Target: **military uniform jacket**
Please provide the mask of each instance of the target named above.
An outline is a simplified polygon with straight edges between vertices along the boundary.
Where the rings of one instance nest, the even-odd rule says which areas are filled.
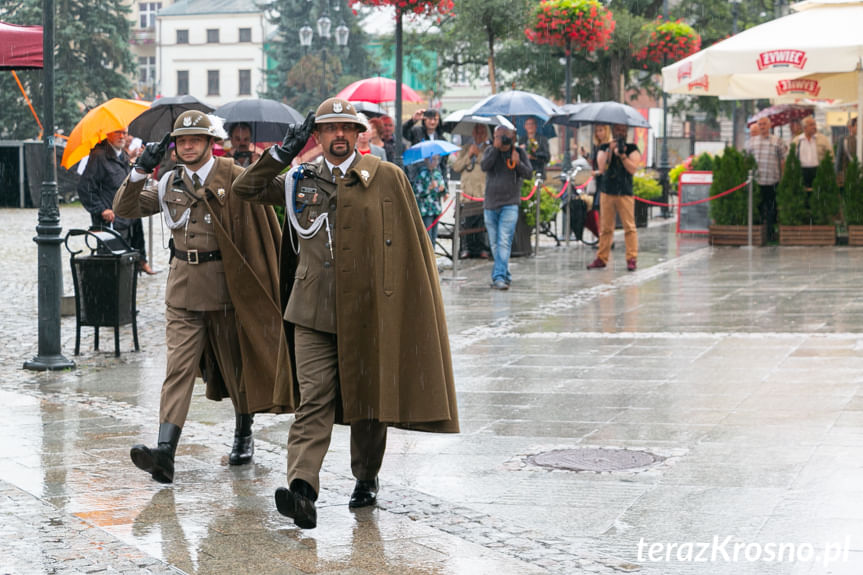
[[[282,237],[278,221],[272,209],[243,202],[231,192],[232,182],[242,170],[229,159],[215,158],[215,162],[206,180],[197,192],[181,166],[163,176],[162,184],[166,185],[164,200],[174,221],[189,207],[188,224],[171,231],[175,249],[187,252],[197,249],[201,252],[220,251],[223,259],[195,264],[174,257],[171,263],[166,290],[166,304],[193,311],[213,311],[233,308],[236,314],[241,353],[243,360],[241,386],[245,388],[252,412],[271,411],[282,412],[294,409],[291,401],[274,401],[274,390],[292,386],[292,372],[282,325],[278,280],[278,247]],[[113,211],[127,217],[148,216],[162,211],[157,190],[145,187],[145,181],[132,182],[128,177],[114,198]],[[207,396],[213,400],[227,396],[220,374],[211,368],[231,369],[235,366],[216,366],[211,357],[205,357],[208,377]]]
[[[294,194],[299,223],[304,227],[319,217],[326,206],[331,227],[332,256],[324,228],[311,239],[298,239],[288,223],[282,240],[281,261],[282,294],[287,304],[288,331],[292,333],[293,325],[325,326],[334,318],[337,337],[341,407],[338,416],[341,423],[373,418],[399,427],[434,432],[458,432],[458,419],[450,350],[435,257],[409,183],[402,169],[371,155],[357,156],[345,177],[333,183],[325,163],[307,166],[317,176],[300,179],[295,190],[291,178],[288,193]],[[286,204],[284,165],[267,153],[234,182],[233,191],[239,196],[260,203]]]

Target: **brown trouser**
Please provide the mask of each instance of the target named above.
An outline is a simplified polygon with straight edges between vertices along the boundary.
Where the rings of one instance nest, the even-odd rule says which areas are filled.
[[[300,400],[288,437],[288,482],[298,479],[304,480],[319,493],[319,474],[330,443],[335,417],[339,383],[337,341],[336,335],[295,326],[295,351]],[[387,425],[376,420],[360,420],[351,423],[351,437],[350,444],[352,473],[357,479],[370,480],[376,477],[381,466],[386,444]]]
[[[234,405],[236,413],[250,413],[245,392],[240,390],[242,364],[234,309],[215,311],[191,311],[167,305],[166,310],[166,334],[167,354],[166,377],[162,387],[160,407],[160,423],[172,423],[182,428],[188,413],[195,381],[199,371],[201,357],[208,341],[213,350],[228,392]]]
[[[638,253],[638,240],[634,214],[634,196],[623,196],[600,193],[600,234],[597,258],[607,263],[609,258],[613,239],[616,221],[615,217],[618,213],[625,233],[626,260],[637,259]]]

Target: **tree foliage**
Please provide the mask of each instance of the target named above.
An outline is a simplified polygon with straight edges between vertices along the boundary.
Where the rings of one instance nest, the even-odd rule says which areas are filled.
[[[329,40],[318,37],[316,22],[325,13],[321,3],[304,0],[268,0],[260,4],[272,16],[271,21],[276,27],[276,35],[271,44],[269,55],[277,64],[268,74],[268,82],[265,97],[285,102],[300,111],[315,109],[318,104],[352,82],[372,75],[378,69],[367,49],[368,36],[360,25],[358,19],[343,0],[330,1],[331,12],[327,14],[332,22],[332,36]],[[303,48],[299,41],[299,29],[306,24],[315,30],[311,47]],[[347,47],[339,48],[335,40],[335,29],[343,23],[350,29]]]
[[[134,96],[129,76],[136,71],[136,63],[129,48],[131,26],[128,17],[130,10],[121,0],[57,0],[55,24],[55,127],[68,134],[88,109],[113,97],[130,98]],[[12,75],[4,72],[0,77],[0,137],[22,139],[37,137],[39,130]],[[20,0],[0,6],[0,20],[15,24],[32,25],[42,23],[41,0]],[[24,88],[38,114],[42,114],[43,72],[38,70],[18,72]]]
[[[802,177],[802,168],[798,157],[796,144],[791,144],[781,179],[777,188],[777,197],[778,219],[780,224],[788,226],[797,225],[812,225],[809,215],[809,211],[806,207]]]
[[[844,194],[843,199],[844,207],[843,211],[847,225],[863,225],[863,175],[860,164],[855,155],[848,164],[845,171]]]

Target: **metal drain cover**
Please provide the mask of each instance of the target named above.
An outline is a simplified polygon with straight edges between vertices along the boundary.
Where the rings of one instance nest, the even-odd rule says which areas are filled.
[[[638,451],[626,449],[592,448],[585,447],[572,449],[550,451],[529,457],[528,461],[534,465],[558,469],[578,471],[608,472],[634,469],[648,467],[664,460],[666,458],[644,451]]]

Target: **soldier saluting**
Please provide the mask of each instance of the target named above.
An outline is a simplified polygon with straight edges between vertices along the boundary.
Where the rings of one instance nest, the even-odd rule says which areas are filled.
[[[304,124],[290,126],[281,146],[274,146],[236,180],[232,191],[247,200],[287,206],[280,277],[287,305],[284,317],[294,348],[300,402],[288,438],[288,485],[275,491],[276,509],[303,528],[314,528],[318,522],[315,503],[320,489],[319,473],[330,442],[334,421],[351,425],[351,470],[357,481],[348,506],[355,509],[375,504],[379,486],[378,477],[386,445],[386,432],[389,425],[431,432],[458,432],[458,421],[449,343],[434,254],[409,183],[401,169],[372,155],[362,156],[354,150],[358,133],[366,129],[351,103],[334,97],[323,102]],[[280,175],[303,148],[312,132],[323,148],[323,158],[312,164],[302,164]]]
[[[171,259],[166,291],[166,374],[161,393],[158,446],[133,445],[130,453],[133,463],[161,483],[172,483],[174,475],[174,455],[189,408],[196,376],[202,372],[207,384],[207,398],[218,400],[230,396],[236,415],[235,437],[228,463],[239,466],[250,462],[253,454],[252,414],[259,412],[282,412],[291,410],[290,397],[274,404],[274,389],[291,390],[291,372],[279,306],[278,285],[278,253],[281,231],[273,209],[241,202],[232,191],[232,183],[242,170],[230,159],[213,157],[213,145],[225,137],[220,120],[199,111],[186,111],[177,118],[173,131],[160,142],[148,144],[114,199],[113,211],[126,217],[142,217],[161,212],[171,234]],[[157,189],[145,188],[146,177],[159,164],[171,139],[175,140],[179,166],[161,177]]]

